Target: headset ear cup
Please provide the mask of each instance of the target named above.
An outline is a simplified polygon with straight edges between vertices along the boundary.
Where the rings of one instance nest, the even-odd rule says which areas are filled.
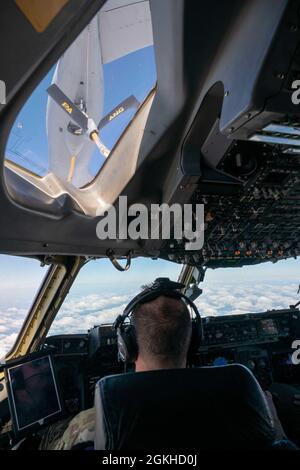
[[[194,320],[192,323],[192,331],[190,344],[188,352],[188,357],[190,357],[197,353],[200,346],[201,345],[202,335],[201,325],[200,325],[198,320]]]
[[[122,327],[118,328],[117,332],[118,352],[119,357],[123,362],[128,363],[132,363],[136,361],[138,354],[138,348],[134,328],[132,325],[122,326]]]

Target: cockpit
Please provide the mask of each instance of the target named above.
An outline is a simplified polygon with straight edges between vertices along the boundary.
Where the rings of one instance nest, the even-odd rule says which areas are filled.
[[[8,307],[6,315],[10,316],[14,311],[15,322],[1,330],[2,359],[1,364],[1,426],[0,443],[2,449],[10,448],[21,443],[21,448],[38,449],[51,426],[64,420],[69,420],[83,411],[93,408],[97,383],[106,377],[130,374],[134,372],[134,364],[123,364],[118,355],[118,341],[116,332],[113,328],[114,322],[134,295],[139,292],[141,281],[147,282],[156,275],[162,273],[182,280],[187,270],[163,261],[137,261],[124,284],[120,281],[125,274],[117,271],[110,262],[86,260],[80,271],[57,313],[45,310],[36,323],[31,315],[37,311],[34,301],[20,331],[20,316],[25,314],[24,309]],[[298,444],[300,437],[296,427],[291,421],[290,411],[287,415],[277,388],[285,386],[296,393],[300,388],[300,380],[297,339],[299,335],[300,314],[297,302],[297,283],[278,284],[276,273],[272,270],[271,279],[263,279],[258,283],[257,279],[268,274],[268,268],[259,266],[240,271],[238,285],[235,279],[236,271],[231,268],[232,281],[225,280],[218,270],[208,272],[202,295],[194,300],[202,317],[203,335],[200,345],[189,358],[188,369],[214,368],[238,364],[250,370],[264,391],[273,391],[276,405],[287,434]],[[27,264],[28,279],[32,278],[31,291],[44,270],[35,259]],[[49,286],[52,267],[50,266],[36,296],[36,300],[40,301],[45,284]],[[297,261],[289,263],[290,275],[297,273]],[[185,293],[194,292],[196,287],[191,278]],[[11,269],[21,266],[24,260],[14,258]],[[22,275],[14,272],[14,283],[23,281]],[[9,266],[11,257],[2,257],[2,264]],[[275,268],[279,277],[285,270],[282,265]],[[6,290],[12,289],[8,282]],[[110,275],[110,281],[104,277]]]
[[[300,447],[300,316],[298,258],[300,251],[300,119],[299,110],[300,44],[299,1],[232,0],[230,7],[223,1],[152,0],[49,0],[47,8],[38,0],[6,0],[0,20],[0,34],[3,44],[0,80],[0,449],[41,449],[61,423],[69,423],[94,409],[95,433],[81,436],[78,449],[144,449],[145,442],[155,450],[155,437],[167,447],[180,446],[181,435],[189,445],[198,445],[197,436],[188,434],[190,414],[205,424],[199,438],[204,447],[263,448],[275,443],[275,432],[296,447]],[[139,330],[130,320],[144,303],[157,312],[160,296],[170,301],[162,310],[171,314],[162,320],[161,330],[144,325],[145,331],[162,333],[176,309],[189,311],[190,343],[183,341],[185,357],[164,374],[168,367],[147,368],[144,361],[138,370]],[[179,345],[168,332],[171,353]],[[170,299],[184,302],[171,307]],[[171,363],[159,352],[165,365]],[[280,421],[280,431],[272,425]]]

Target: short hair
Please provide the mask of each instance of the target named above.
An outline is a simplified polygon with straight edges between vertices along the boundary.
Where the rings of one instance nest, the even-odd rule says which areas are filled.
[[[186,357],[191,337],[192,325],[190,313],[185,303],[179,298],[169,297],[162,295],[157,298],[149,302],[137,306],[132,314],[131,323],[135,329],[139,353],[143,356],[150,356],[153,358],[163,358],[176,361]]]

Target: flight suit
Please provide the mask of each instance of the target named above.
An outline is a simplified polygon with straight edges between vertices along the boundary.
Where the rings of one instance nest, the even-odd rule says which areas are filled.
[[[81,412],[74,417],[59,422],[49,427],[46,433],[44,433],[40,447],[41,450],[71,450],[74,446],[80,448],[81,444],[87,446],[87,442],[91,447],[93,446],[95,430],[95,412],[94,407],[90,409]]]

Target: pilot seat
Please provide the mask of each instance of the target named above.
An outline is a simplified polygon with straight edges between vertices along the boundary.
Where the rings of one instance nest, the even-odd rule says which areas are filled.
[[[275,431],[272,418],[263,391],[250,370],[241,365],[233,364],[224,366],[162,370],[114,375],[103,378],[97,383],[95,393],[96,426],[95,443],[95,450],[140,450],[151,451],[160,450],[169,451],[188,450],[199,451],[209,449],[251,449],[292,448],[293,444],[288,442],[275,444]]]

